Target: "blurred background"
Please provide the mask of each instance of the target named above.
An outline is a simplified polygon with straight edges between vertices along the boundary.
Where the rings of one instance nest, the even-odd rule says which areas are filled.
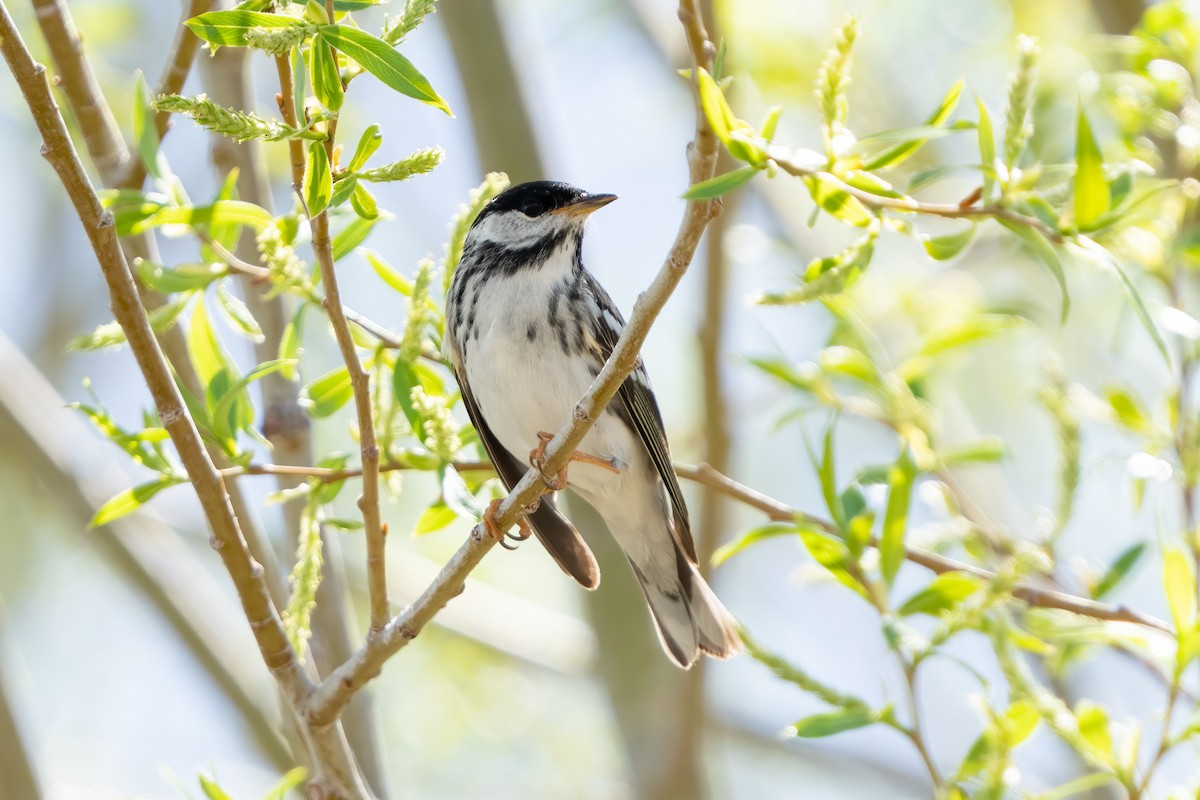
[[[68,354],[66,341],[111,319],[102,278],[11,78],[0,75],[0,152],[6,153],[0,216],[4,285],[0,303],[0,743],[0,797],[22,800],[17,741],[48,798],[197,797],[197,771],[212,773],[235,798],[259,798],[291,764],[278,730],[275,700],[190,490],[169,490],[117,527],[84,529],[98,503],[144,477],[64,403],[88,399],[85,378],[117,419],[136,426],[150,400],[128,350]],[[359,713],[381,732],[370,770],[398,796],[413,798],[864,798],[929,796],[928,779],[906,740],[878,727],[813,741],[781,738],[782,728],[819,706],[747,657],[684,674],[668,667],[626,568],[596,539],[606,579],[597,594],[585,596],[534,544],[490,555],[435,625],[388,664]],[[454,120],[402,101],[376,82],[356,81],[341,122],[349,130],[380,122],[387,160],[438,143],[449,155],[434,174],[378,188],[379,204],[396,215],[365,243],[408,275],[423,255],[441,256],[451,216],[488,171],[505,171],[516,181],[549,176],[622,198],[591,220],[585,259],[626,313],[659,266],[679,222],[694,113],[688,85],[675,74],[686,58],[673,3],[656,0],[446,0],[403,47],[457,113]],[[871,131],[917,125],[958,78],[999,114],[1022,32],[1038,38],[1042,51],[1034,149],[1050,161],[1072,152],[1076,101],[1097,93],[1106,35],[1128,34],[1142,12],[1129,0],[809,0],[715,0],[711,32],[726,39],[738,115],[755,120],[769,104],[785,105],[779,141],[812,147],[820,138],[811,85],[843,15],[861,15],[849,105],[853,127]],[[943,364],[928,389],[945,442],[1002,436],[1009,457],[959,476],[979,512],[1003,530],[1036,531],[1055,501],[1056,444],[1052,421],[1035,399],[1047,353],[1055,352],[1070,380],[1096,387],[1116,378],[1155,398],[1172,379],[1127,311],[1118,284],[1094,270],[1067,265],[1075,309],[1066,325],[1057,324],[1057,291],[1045,271],[996,228],[950,266],[930,263],[913,240],[887,234],[855,298],[883,340],[900,343],[918,321],[975,307],[1019,307],[1032,324]],[[745,362],[751,355],[813,360],[833,326],[820,304],[778,309],[753,305],[754,295],[786,283],[811,259],[843,248],[852,235],[827,217],[808,227],[812,206],[802,186],[762,181],[733,198],[644,348],[678,461],[709,461],[736,479],[801,509],[817,510],[821,499],[798,426],[777,423],[798,401]],[[756,636],[826,681],[880,704],[898,687],[873,611],[818,574],[797,542],[783,538],[754,548],[715,572],[716,592]],[[1060,547],[1072,558],[1103,564],[1132,542],[1174,530],[1178,494],[1150,486],[1139,508],[1129,488],[1130,441],[1100,425],[1086,437],[1082,490]],[[130,137],[134,70],[157,76],[179,23],[180,4],[137,0],[74,0],[69,5],[121,129]],[[428,474],[391,482],[384,509],[397,605],[413,598],[468,533],[465,521],[421,538],[407,535],[438,487]],[[979,682],[948,660],[923,672],[924,710],[934,758],[954,765],[980,730]],[[1161,687],[1127,659],[1101,657],[1072,675],[1069,691],[1098,699],[1118,721],[1162,705]],[[220,184],[209,135],[180,117],[162,151],[195,199],[213,196]],[[385,326],[400,326],[404,312],[359,254],[339,263],[345,303]],[[762,520],[757,513],[686,486],[706,552]],[[838,429],[839,478],[894,456],[894,434],[848,419]],[[1043,790],[1079,773],[1069,751],[1041,735],[1019,758],[1022,786]],[[283,513],[263,500],[278,487],[267,477],[241,479],[253,515],[286,555]],[[337,537],[358,630],[365,618],[360,534]],[[1158,580],[1145,569],[1116,598],[1165,616]],[[291,206],[286,147],[267,146],[265,156],[275,208]],[[929,143],[916,164],[970,163],[974,142],[948,137]],[[348,449],[349,408],[313,427],[315,452]],[[321,325],[308,326],[305,361],[321,372],[339,363],[335,344]],[[250,59],[258,109],[273,113],[273,70],[267,58]],[[935,531],[947,518],[937,491],[917,493],[913,520]],[[183,93],[218,93],[219,69],[203,51]],[[48,58],[29,3],[8,3],[36,56]],[[194,241],[161,239],[164,264],[194,258]],[[985,662],[986,643],[966,637],[954,645],[964,661]],[[1194,772],[1194,750],[1163,764],[1168,778]],[[242,366],[254,363],[250,345],[223,333]],[[947,202],[971,192],[967,177],[940,187]],[[919,587],[927,575],[907,567],[899,586]],[[344,517],[355,515],[353,490],[338,499]],[[378,27],[380,11],[357,14],[364,28]]]

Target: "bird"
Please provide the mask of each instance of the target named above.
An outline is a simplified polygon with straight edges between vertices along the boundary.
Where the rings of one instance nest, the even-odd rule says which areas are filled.
[[[444,350],[457,380],[465,408],[502,482],[510,491],[532,465],[541,471],[545,445],[571,415],[614,349],[626,323],[608,293],[582,263],[584,224],[592,213],[616,199],[616,195],[589,193],[563,182],[537,181],[511,186],[488,202],[471,224],[447,294]],[[686,504],[673,468],[662,416],[645,367],[639,361],[560,474],[541,477],[554,492],[567,487],[598,511],[626,557],[642,589],[663,648],[677,666],[688,669],[701,653],[724,660],[742,649],[737,624],[699,572]],[[572,523],[557,509],[553,492],[543,497],[512,538],[536,537],[563,570],[589,591],[599,585],[600,571],[592,551]],[[495,528],[496,500],[485,515],[485,525],[502,543],[505,535]]]

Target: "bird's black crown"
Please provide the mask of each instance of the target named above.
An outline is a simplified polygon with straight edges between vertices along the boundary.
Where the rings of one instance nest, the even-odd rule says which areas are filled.
[[[537,217],[550,211],[570,205],[585,196],[586,192],[567,183],[554,181],[534,181],[520,184],[509,188],[494,198],[477,217],[475,224],[490,214],[506,211],[519,211],[529,217]]]

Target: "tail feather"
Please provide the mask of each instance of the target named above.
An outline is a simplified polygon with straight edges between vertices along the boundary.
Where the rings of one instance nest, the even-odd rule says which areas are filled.
[[[742,649],[737,623],[716,597],[699,572],[681,555],[679,562],[679,580],[665,586],[647,579],[646,575],[631,561],[652,615],[660,641],[665,651],[680,668],[689,669],[701,652],[722,659],[730,657]]]

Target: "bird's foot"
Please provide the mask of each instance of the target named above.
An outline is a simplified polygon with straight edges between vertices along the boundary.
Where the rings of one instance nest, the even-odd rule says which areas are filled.
[[[514,534],[502,530],[496,520],[496,514],[501,504],[501,499],[493,499],[483,514],[482,522],[486,531],[503,547],[510,550],[516,550],[517,544],[509,544],[508,539],[518,543],[529,538],[533,532],[524,516],[517,521],[518,533]]]
[[[568,486],[568,467],[566,466],[553,478],[544,474],[543,467],[546,447],[555,435],[551,433],[541,431],[537,433],[539,445],[530,452],[529,460],[531,465],[538,469],[544,483],[551,491],[560,491]],[[570,461],[590,464],[607,470],[616,474],[620,474],[622,470],[615,460],[577,451],[571,455]]]

